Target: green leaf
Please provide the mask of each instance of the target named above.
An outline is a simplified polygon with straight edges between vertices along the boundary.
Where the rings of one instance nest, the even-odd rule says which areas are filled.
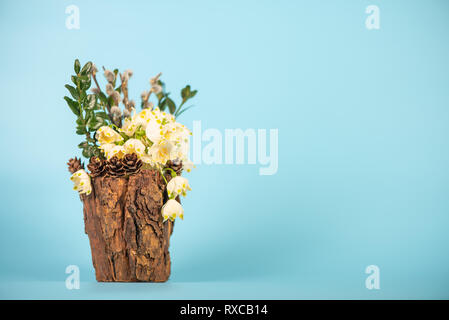
[[[78,86],[78,77],[73,75],[71,77],[72,82],[76,85],[74,86]]]
[[[161,111],[164,111],[166,107],[166,99],[162,98],[164,99],[160,100],[158,106]]]
[[[74,70],[77,75],[80,71],[81,65],[80,67],[80,62],[77,58],[74,63]]]
[[[87,131],[85,127],[86,126],[77,126],[76,133],[80,135],[83,135],[87,133]]]
[[[176,109],[176,106],[173,100],[167,97],[166,99],[166,103],[168,107],[171,114],[175,113]]]
[[[114,105],[114,100],[112,96],[110,96],[107,100],[109,105],[112,106]]]
[[[88,142],[85,141],[81,142],[78,146],[79,148],[84,149],[88,146]]]
[[[94,154],[93,155],[99,158],[101,157],[101,153],[99,148],[95,148]]]
[[[89,89],[91,85],[91,79],[89,78],[86,80],[81,80],[81,89],[85,91]]]
[[[189,109],[193,107],[193,105],[189,106],[181,110],[180,108],[177,112],[176,111],[175,117],[178,117],[183,113]]]
[[[81,115],[80,114],[80,111],[78,105],[79,104],[75,101],[66,96],[64,96],[64,98],[66,101],[69,107],[73,113],[77,116]]]
[[[80,94],[80,98],[81,100],[85,100],[87,96],[85,91],[82,90]]]
[[[192,98],[197,94],[198,90],[193,90],[192,92],[191,90],[190,97],[191,98]]]
[[[102,92],[101,91],[98,95],[99,99],[105,104],[109,103],[108,102],[108,99],[104,93]]]
[[[76,124],[79,126],[83,126],[85,125],[85,121],[84,120],[80,115],[76,121]]]
[[[91,158],[90,155],[89,151],[87,148],[82,151],[82,155],[86,158]]]
[[[69,91],[72,96],[75,100],[79,100],[80,97],[77,91],[74,87],[69,85],[65,85],[65,86]]]
[[[90,74],[92,66],[92,61],[91,63],[90,61],[86,63],[81,70],[81,75],[86,75]]]
[[[187,100],[190,96],[190,85],[187,85],[186,87],[181,90],[181,96],[183,100]]]
[[[97,117],[96,120],[97,122],[93,125],[92,125],[91,129],[94,131],[98,130],[98,129],[104,125],[105,125],[104,119],[100,118],[102,117]]]
[[[101,112],[97,112],[96,115],[101,117],[105,119],[108,119],[108,114],[106,112],[102,111]]]
[[[96,98],[95,94],[91,94],[87,95],[87,102],[86,109],[89,110],[93,110],[96,104],[97,99]]]

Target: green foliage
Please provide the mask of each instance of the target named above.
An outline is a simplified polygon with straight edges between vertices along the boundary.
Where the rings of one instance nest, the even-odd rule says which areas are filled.
[[[197,90],[191,90],[191,86],[189,84],[181,90],[181,96],[182,100],[179,106],[177,107],[175,102],[169,97],[170,93],[165,91],[165,83],[160,80],[159,79],[158,84],[162,87],[162,91],[156,95],[158,99],[158,106],[161,111],[165,111],[166,108],[168,108],[168,111],[176,117],[178,117],[187,110],[194,106],[192,105],[184,108],[184,104],[191,99],[197,94]]]
[[[102,155],[96,143],[96,141],[91,135],[102,126],[111,124],[111,122],[105,108],[107,100],[105,94],[88,94],[87,91],[91,86],[91,80],[92,62],[87,62],[82,68],[78,59],[75,59],[74,66],[75,75],[71,75],[71,80],[74,86],[67,84],[65,86],[72,97],[65,96],[64,99],[67,103],[70,109],[76,117],[76,133],[85,136],[85,141],[82,141],[78,146],[82,151],[83,156],[87,158],[94,156],[101,157]]]

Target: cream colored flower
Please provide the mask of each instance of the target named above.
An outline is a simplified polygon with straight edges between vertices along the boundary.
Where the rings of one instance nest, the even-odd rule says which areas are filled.
[[[164,220],[165,222],[168,218],[172,221],[174,221],[176,217],[183,219],[184,210],[180,203],[173,199],[169,199],[164,205],[162,208],[161,212]]]
[[[158,164],[165,165],[168,160],[172,160],[172,155],[173,145],[170,141],[162,140],[158,143],[156,143],[151,146],[148,151],[148,154],[151,158],[153,162]]]
[[[126,153],[136,153],[140,158],[145,152],[145,145],[140,140],[136,139],[128,139],[123,146],[125,150]]]
[[[183,177],[179,176],[176,176],[169,181],[167,185],[167,190],[169,197],[170,198],[174,198],[179,195],[186,196],[186,192],[191,189],[187,179]]]
[[[119,159],[123,158],[126,153],[124,146],[115,145],[110,151],[107,156],[107,159],[109,159],[113,157],[113,156],[117,156]]]
[[[89,195],[91,193],[92,189],[90,177],[85,171],[85,170],[82,169],[77,171],[69,178],[74,182],[74,186],[73,189],[78,191],[80,195],[81,194],[85,194]]]
[[[157,143],[164,139],[167,140],[174,140],[170,137],[175,133],[177,127],[175,124],[173,115],[168,113],[162,112],[157,108],[153,109],[155,110],[150,111],[147,120],[147,124],[145,129],[147,138],[154,143]]]
[[[124,133],[128,136],[130,137],[133,136],[138,126],[135,124],[133,120],[129,118],[125,118],[123,124],[121,129],[120,127],[120,131]]]
[[[108,156],[113,148],[116,146],[114,143],[106,143],[108,144],[103,144],[99,146],[99,149],[103,151],[103,153],[105,156],[105,157],[109,158]]]
[[[121,141],[124,139],[121,135],[111,128],[107,126],[103,126],[98,129],[96,133],[96,137],[100,144],[115,143],[113,142]]]
[[[151,112],[153,112],[149,109],[143,109],[142,111],[132,117],[132,120],[136,127],[141,126],[144,130],[151,119],[152,115]]]
[[[159,143],[164,137],[165,132],[160,120],[156,119],[150,119],[146,126],[145,132],[148,139],[155,144]]]

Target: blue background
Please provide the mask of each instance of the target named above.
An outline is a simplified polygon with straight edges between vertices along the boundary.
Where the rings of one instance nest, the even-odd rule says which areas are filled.
[[[0,1],[0,86],[2,130],[1,139],[0,298],[143,298],[148,299],[231,298],[339,298],[344,299],[449,298],[449,89],[449,1],[354,1],[94,1],[14,1]],[[62,98],[67,93],[64,84],[69,83],[75,57],[107,68],[134,69],[129,92],[138,101],[151,76],[162,70],[165,82],[175,95],[187,82],[199,90],[194,107],[179,119],[191,128],[193,120],[201,120],[203,128],[279,129],[279,170],[275,176],[258,176],[259,165],[200,165],[188,176],[193,190],[183,203],[186,219],[176,224],[171,244],[172,276],[165,284],[96,284],[88,240],[84,232],[81,202],[72,187],[65,164],[70,157],[80,154],[73,116]],[[65,268],[72,263],[81,269],[81,289],[65,289]],[[365,267],[372,264],[380,267],[380,290],[365,289]],[[72,3],[80,8],[80,30],[67,30],[65,8]],[[368,30],[365,26],[367,5],[380,6],[380,30]]]

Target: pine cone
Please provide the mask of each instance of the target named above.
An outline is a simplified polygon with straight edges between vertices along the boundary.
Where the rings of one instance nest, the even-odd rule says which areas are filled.
[[[137,154],[133,153],[134,154],[126,154],[122,160],[123,165],[127,174],[131,174],[136,173],[139,171],[142,166],[142,161],[138,158]]]
[[[182,161],[174,161],[168,160],[166,166],[168,167],[175,171],[178,176],[181,175],[182,171]]]
[[[106,163],[104,160],[100,159],[97,157],[93,157],[90,159],[90,163],[87,166],[88,170],[89,169],[91,177],[96,177],[101,176],[105,174],[107,170],[106,169]]]
[[[84,169],[84,164],[82,163],[80,158],[74,157],[76,158],[73,158],[69,159],[68,164],[67,162],[69,172],[73,174],[79,170]]]
[[[125,169],[122,160],[117,157],[118,156],[113,156],[112,158],[108,160],[106,164],[107,170],[108,175],[114,177],[119,177],[125,175]]]

